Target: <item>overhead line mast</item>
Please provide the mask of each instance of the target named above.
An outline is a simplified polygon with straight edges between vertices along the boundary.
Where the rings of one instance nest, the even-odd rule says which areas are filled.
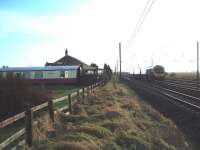
[[[120,80],[121,78],[121,43],[119,43],[119,59],[120,67],[119,65],[120,69]]]
[[[198,87],[200,82],[199,79],[199,42],[197,42],[197,79]]]

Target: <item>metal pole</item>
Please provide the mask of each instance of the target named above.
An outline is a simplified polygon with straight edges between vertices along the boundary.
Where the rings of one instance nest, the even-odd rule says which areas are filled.
[[[119,61],[120,65],[120,80],[121,78],[121,43],[119,43],[119,57],[120,63]]]
[[[153,54],[151,57],[151,62],[152,68],[154,66],[153,59]]]
[[[118,59],[117,61],[117,68],[116,66],[117,73],[116,74],[118,78]]]
[[[197,42],[197,81],[199,87],[199,42]]]

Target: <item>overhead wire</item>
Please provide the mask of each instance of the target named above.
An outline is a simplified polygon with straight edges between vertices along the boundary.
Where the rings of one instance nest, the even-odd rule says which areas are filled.
[[[136,25],[133,33],[131,37],[134,37],[135,34],[141,21],[142,21],[143,16],[144,16],[147,9],[151,1],[152,0],[148,0],[140,16]],[[131,39],[131,38],[130,37],[130,39]]]
[[[156,0],[148,0],[142,12],[136,25],[133,33],[130,38],[128,42],[128,48],[130,47],[134,40],[137,36],[142,26],[143,25],[146,18],[148,14],[152,8],[153,5]]]
[[[130,38],[127,43],[127,48],[128,50],[131,46],[134,40],[137,36],[143,25],[145,21],[145,20],[149,13],[152,8],[152,7],[156,0],[148,0],[138,20],[133,33],[130,37]]]

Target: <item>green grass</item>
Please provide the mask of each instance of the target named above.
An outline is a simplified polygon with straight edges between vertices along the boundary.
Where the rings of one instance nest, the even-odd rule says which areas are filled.
[[[81,88],[83,87],[79,86],[73,86],[69,85],[71,86],[66,85],[68,86],[60,85],[57,85],[53,86],[48,86],[44,87],[47,89],[45,90],[49,90],[53,92],[53,98],[59,98],[67,95],[80,89]]]
[[[22,120],[20,120],[2,129],[0,129],[0,143],[1,143],[8,138],[14,134],[18,131],[22,129],[23,127],[24,129],[25,121],[23,118]]]
[[[59,102],[58,102],[54,104],[54,109],[59,109],[63,107],[64,107],[69,104],[67,99],[64,100]]]

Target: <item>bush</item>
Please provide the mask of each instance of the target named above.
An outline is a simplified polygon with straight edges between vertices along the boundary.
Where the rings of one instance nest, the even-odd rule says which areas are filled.
[[[7,78],[0,78],[0,108],[1,112],[0,117],[0,121],[12,116],[25,110],[25,109],[28,103],[29,104],[32,106],[34,106],[42,103],[49,99],[51,95],[50,95],[47,93],[39,92],[39,90],[35,90],[29,81],[20,77],[13,77],[11,76]]]

